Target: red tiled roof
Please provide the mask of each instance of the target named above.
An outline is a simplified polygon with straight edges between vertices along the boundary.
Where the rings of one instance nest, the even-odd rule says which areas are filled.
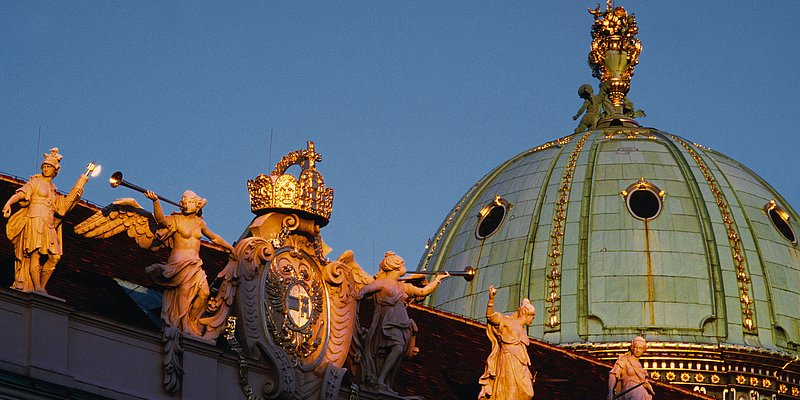
[[[420,351],[415,357],[403,360],[394,387],[401,395],[421,396],[429,400],[464,399],[476,399],[480,390],[478,380],[484,371],[485,361],[490,352],[490,343],[485,332],[485,325],[456,315],[417,305],[411,305],[408,309],[409,316],[415,321],[419,328],[416,344]],[[606,399],[608,375],[611,365],[540,340],[532,339],[528,349],[533,369],[537,374],[534,388],[536,400]],[[660,400],[699,399],[713,399],[713,397],[700,394],[675,386],[655,383],[656,398]],[[368,327],[372,310],[372,301],[362,302],[359,318],[362,326]]]

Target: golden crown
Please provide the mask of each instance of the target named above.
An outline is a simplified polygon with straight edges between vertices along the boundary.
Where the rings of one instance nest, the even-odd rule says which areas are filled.
[[[315,151],[314,141],[307,141],[307,149],[294,151],[286,155],[276,164],[275,169],[269,176],[262,174],[252,180],[248,180],[248,187],[250,195],[251,211],[258,215],[275,210],[291,210],[306,213],[319,222],[321,227],[327,225],[332,211],[333,193],[333,188],[326,188],[323,177],[315,168],[315,162],[322,162],[322,156]],[[302,170],[298,178],[284,172],[293,165],[299,165]]]

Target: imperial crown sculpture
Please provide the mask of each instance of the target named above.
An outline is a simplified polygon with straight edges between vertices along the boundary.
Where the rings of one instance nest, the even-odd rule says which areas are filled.
[[[303,212],[308,214],[319,223],[321,227],[327,225],[331,214],[333,198],[333,188],[326,188],[322,175],[316,170],[315,162],[322,162],[322,156],[316,152],[314,142],[308,141],[306,150],[297,150],[286,155],[277,163],[275,169],[269,176],[261,174],[252,180],[248,180],[248,187],[250,195],[251,210],[254,214],[261,215],[269,211],[289,210]],[[290,174],[286,174],[286,170],[293,165],[299,165],[302,169],[299,179]]]

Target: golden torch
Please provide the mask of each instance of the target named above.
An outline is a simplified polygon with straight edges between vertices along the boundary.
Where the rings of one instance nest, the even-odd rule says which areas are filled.
[[[90,162],[87,166],[86,172],[80,176],[73,187],[68,194],[66,199],[67,211],[72,209],[76,205],[82,194],[84,188],[90,177],[96,177],[101,171],[100,165],[95,164],[94,162]]]

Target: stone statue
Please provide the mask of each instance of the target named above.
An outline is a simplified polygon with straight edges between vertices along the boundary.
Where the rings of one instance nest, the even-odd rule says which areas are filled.
[[[125,230],[129,236],[134,238],[141,247],[156,250],[166,246],[172,249],[166,264],[154,264],[145,268],[146,272],[153,282],[164,288],[161,316],[165,324],[165,328],[176,328],[182,333],[201,339],[212,340],[221,332],[215,332],[213,339],[202,322],[202,317],[207,305],[210,292],[206,274],[202,268],[202,261],[199,256],[202,235],[223,247],[235,258],[233,247],[227,242],[208,228],[200,215],[206,200],[187,189],[180,200],[180,212],[175,212],[168,216],[164,215],[158,196],[150,191],[145,192],[145,196],[153,201],[153,214],[146,212],[132,199],[119,199],[75,227],[76,233],[87,237],[107,238]]]
[[[391,388],[403,355],[413,356],[418,350],[414,345],[414,340],[417,330],[416,324],[409,317],[406,310],[407,302],[416,298],[423,298],[434,291],[442,279],[449,277],[449,273],[438,275],[429,283],[421,288],[405,283],[399,279],[407,272],[403,259],[389,250],[380,264],[380,271],[373,280],[362,287],[356,295],[356,299],[361,300],[366,297],[372,295],[374,299],[375,310],[371,324],[363,340],[360,358],[362,379],[356,378],[370,389],[391,394],[397,394]]]
[[[497,290],[494,286],[490,286],[486,315],[487,319],[487,334],[492,344],[492,349],[487,361],[485,372],[480,378],[481,391],[478,400],[529,400],[533,398],[533,377],[529,368],[531,364],[527,351],[527,347],[530,343],[526,327],[531,324],[536,312],[535,308],[528,299],[524,299],[517,311],[509,315],[503,315],[494,311],[494,300]]]
[[[604,96],[602,94],[594,95],[592,86],[588,84],[584,84],[579,87],[578,92],[580,98],[584,99],[584,103],[578,111],[571,119],[576,120],[583,114],[583,116],[574,131],[575,134],[582,131],[595,129],[600,115],[602,101]]]
[[[623,105],[623,115],[632,118],[645,117],[646,115],[645,111],[640,109],[635,109],[634,104],[625,95]]]
[[[619,356],[609,374],[608,394],[607,400],[649,400],[653,398],[654,392],[652,386],[647,380],[647,373],[641,364],[639,360],[647,348],[647,344],[645,339],[641,337],[635,337],[631,343],[629,351]]]
[[[9,219],[6,229],[8,238],[12,241],[15,251],[15,265],[14,282],[10,288],[22,291],[46,294],[45,288],[63,253],[61,220],[77,203],[83,192],[83,188],[88,180],[88,173],[81,175],[69,194],[65,196],[59,193],[52,181],[60,170],[60,161],[62,157],[57,148],[52,148],[49,154],[45,154],[41,167],[41,173],[33,176],[7,200],[2,210],[4,217]],[[22,207],[11,216],[11,206],[17,203]]]
[[[199,214],[206,203],[206,199],[201,198],[188,189],[184,193],[180,202],[180,212],[175,212],[168,216],[164,215],[157,195],[149,190],[144,195],[153,201],[154,215],[155,221],[161,229],[160,236],[172,250],[166,264],[153,264],[145,269],[151,280],[164,288],[164,292],[161,316],[167,327],[178,327],[181,332],[197,337],[205,337],[205,329],[201,323],[200,318],[205,310],[210,292],[206,275],[202,267],[202,261],[199,256],[202,235],[223,247],[234,257],[234,249],[229,243],[209,229]]]
[[[228,274],[234,270],[236,258],[234,247],[208,229],[200,214],[207,201],[188,189],[180,201],[180,211],[164,216],[158,196],[154,192],[144,191],[145,196],[153,201],[154,214],[145,211],[133,198],[118,199],[76,226],[75,233],[90,238],[107,238],[124,231],[135,240],[140,247],[156,250],[169,246],[172,250],[166,263],[150,265],[144,269],[153,282],[164,288],[161,317],[165,324],[162,334],[164,382],[164,389],[170,393],[177,393],[182,385],[182,371],[180,334],[209,342],[215,340],[222,332],[224,322],[233,300],[230,293],[231,279],[225,279],[227,290],[220,290],[215,298],[209,299],[210,291],[206,275],[199,255],[202,235],[221,246],[231,254],[229,264],[220,274]]]

